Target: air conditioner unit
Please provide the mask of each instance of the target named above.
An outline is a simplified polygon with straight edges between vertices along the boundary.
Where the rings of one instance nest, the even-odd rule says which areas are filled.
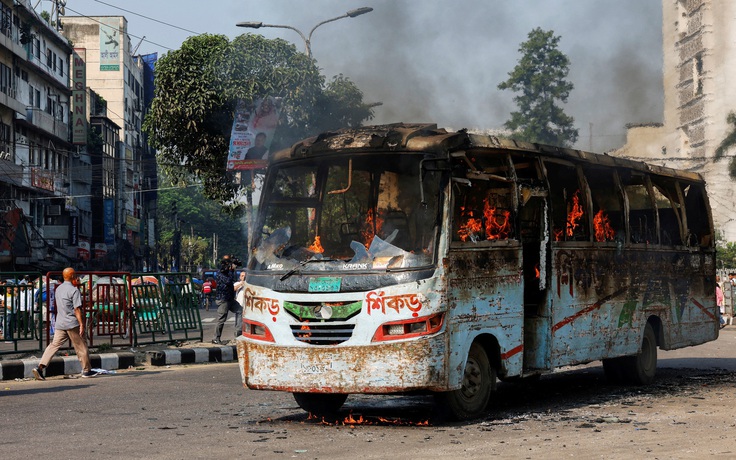
[[[48,205],[46,209],[46,215],[49,216],[61,216],[62,209],[61,205]]]

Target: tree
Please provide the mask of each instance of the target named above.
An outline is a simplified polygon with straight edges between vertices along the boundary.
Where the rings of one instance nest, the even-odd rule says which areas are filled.
[[[372,117],[372,111],[362,103],[362,93],[342,75],[327,86],[315,62],[284,40],[269,40],[259,35],[249,34],[241,35],[230,42],[224,35],[204,35],[189,37],[180,49],[168,53],[157,62],[155,73],[155,96],[144,124],[151,145],[158,150],[159,163],[177,184],[195,179],[202,181],[204,196],[226,204],[236,196],[238,187],[225,170],[235,106],[239,99],[251,104],[260,97],[271,96],[281,99],[280,121],[271,146],[272,150],[288,146],[300,138],[315,134],[324,127],[337,128],[347,123],[355,124]]]
[[[715,160],[717,161],[723,157],[728,149],[736,146],[736,112],[730,112],[727,117],[727,123],[732,126],[732,131],[726,135],[726,136],[715,150]],[[732,158],[729,164],[729,175],[732,179],[736,179],[736,158]]]
[[[509,78],[497,86],[502,90],[508,89],[520,94],[513,99],[519,110],[511,113],[511,118],[503,125],[514,132],[513,137],[520,140],[569,147],[577,141],[579,131],[573,127],[574,119],[567,115],[557,104],[557,100],[565,104],[574,85],[564,79],[568,76],[570,62],[566,55],[558,50],[560,36],[554,36],[552,31],[544,31],[538,27],[529,33],[527,41],[521,44],[519,51],[522,55],[516,67],[508,74]]]
[[[174,213],[179,220],[179,228],[181,232],[180,258],[182,267],[187,268],[191,264],[210,267],[217,266],[217,261],[213,259],[213,243],[212,238],[215,233],[218,239],[218,258],[224,254],[233,254],[246,261],[247,245],[242,219],[223,212],[219,203],[203,198],[201,186],[192,186],[177,188],[170,188],[170,179],[163,172],[159,180],[162,188],[158,195],[157,221],[159,226],[158,259],[162,265],[170,266],[171,255],[175,237],[176,225]]]

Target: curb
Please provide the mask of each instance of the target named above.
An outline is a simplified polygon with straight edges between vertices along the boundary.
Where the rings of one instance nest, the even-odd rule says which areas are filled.
[[[120,353],[112,353],[90,354],[91,367],[111,370],[118,369],[125,369],[135,365],[135,353],[122,352]],[[32,369],[36,367],[40,361],[39,357],[33,359],[15,360],[0,362],[0,380],[10,380],[26,378],[33,378]],[[45,369],[45,377],[73,374],[78,374],[82,372],[81,364],[76,356],[70,356],[66,357],[53,357]]]
[[[211,362],[220,362],[233,361],[237,359],[236,346],[231,346],[172,349],[147,352],[147,361],[150,365],[157,366],[161,366],[177,364],[185,364]]]

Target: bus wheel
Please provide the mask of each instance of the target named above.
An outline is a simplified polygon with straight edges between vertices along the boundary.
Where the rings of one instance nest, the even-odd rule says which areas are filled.
[[[452,418],[459,420],[475,418],[483,414],[490,400],[491,393],[495,386],[496,370],[491,366],[486,352],[483,347],[473,342],[469,351],[464,373],[461,389],[436,394],[437,403],[441,406],[438,408]]]
[[[655,334],[651,324],[647,323],[645,327],[644,334],[642,341],[641,352],[636,355],[625,357],[624,366],[624,372],[627,382],[638,385],[645,385],[653,382],[656,374],[657,358],[657,347]]]
[[[348,394],[324,393],[293,393],[294,398],[299,406],[305,411],[318,416],[335,414],[342,406],[348,397]]]

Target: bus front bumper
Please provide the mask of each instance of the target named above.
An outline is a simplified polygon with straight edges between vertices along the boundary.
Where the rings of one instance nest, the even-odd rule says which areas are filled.
[[[336,393],[371,393],[375,394],[396,393],[419,390],[447,391],[447,373],[444,365],[447,360],[447,350],[444,332],[433,336],[404,341],[376,343],[360,346],[282,346],[239,337],[237,343],[238,360],[244,385],[251,389],[275,390],[293,392]]]

